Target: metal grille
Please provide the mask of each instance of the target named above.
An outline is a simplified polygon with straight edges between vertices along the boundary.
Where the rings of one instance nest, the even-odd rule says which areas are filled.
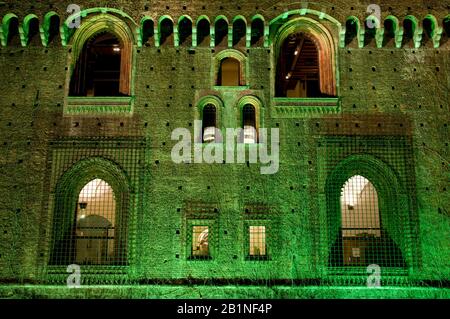
[[[266,256],[267,252],[266,251],[266,227],[264,226],[249,226],[249,256],[256,257],[262,256]]]
[[[341,224],[339,243],[333,247],[331,254],[335,265],[350,266],[367,266],[373,264],[385,267],[397,267],[403,265],[403,260],[401,252],[387,232],[382,228],[382,222],[379,209],[379,200],[377,191],[372,183],[366,178],[360,175],[355,175],[346,181],[341,190],[340,202]]]
[[[116,212],[115,214],[116,202],[113,190],[106,182],[100,179],[95,179],[88,183],[81,191],[78,198],[76,219],[75,246],[75,260],[77,264],[108,264],[121,252],[116,251],[115,240]]]

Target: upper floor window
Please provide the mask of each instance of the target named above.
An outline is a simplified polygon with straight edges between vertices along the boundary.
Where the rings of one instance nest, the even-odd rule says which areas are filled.
[[[336,97],[336,75],[335,58],[336,44],[327,28],[313,19],[302,17],[289,21],[281,27],[276,36],[276,60],[277,69],[276,74],[275,93],[275,97],[302,98]]]
[[[85,43],[73,71],[70,84],[70,96],[124,96],[128,95],[126,84],[124,79],[127,75],[121,73],[123,64],[128,62],[123,54],[124,47],[117,37],[113,34],[108,32],[103,32],[92,37]]]
[[[237,59],[229,57],[220,60],[220,65],[218,77],[217,81],[218,81],[217,85],[222,86],[240,86],[240,67],[241,69],[240,63]]]
[[[320,97],[322,94],[320,90],[319,82],[320,78],[319,73],[319,68],[318,51],[313,41],[303,33],[299,33],[290,36],[283,44],[279,62],[280,64],[279,75],[281,78],[277,86],[277,96],[294,97]]]

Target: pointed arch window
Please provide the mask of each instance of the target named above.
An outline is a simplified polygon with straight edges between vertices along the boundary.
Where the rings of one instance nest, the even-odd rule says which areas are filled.
[[[308,18],[298,18],[290,21],[281,27],[276,36],[275,46],[277,50],[276,55],[276,61],[277,69],[276,73],[275,94],[276,97],[292,98],[332,98],[336,97],[336,44],[331,35],[330,31],[322,25],[316,21]]]

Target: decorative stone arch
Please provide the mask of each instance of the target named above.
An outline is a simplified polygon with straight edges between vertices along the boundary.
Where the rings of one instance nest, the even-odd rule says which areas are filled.
[[[381,23],[380,19],[376,16],[372,14],[366,17],[364,25],[365,31],[365,38],[366,36],[365,42],[367,39],[367,34],[368,30],[372,30],[375,29],[374,36],[377,48],[381,48],[383,44],[384,28],[381,27]]]
[[[162,15],[158,20],[157,28],[157,32],[155,34],[155,39],[156,39],[155,43],[158,48],[162,43],[161,42],[161,26],[164,20],[168,19],[172,24],[174,40],[175,42],[175,24],[174,20],[171,16],[167,15]]]
[[[42,41],[44,46],[48,46],[49,44],[51,34],[51,24],[52,18],[56,16],[59,20],[61,24],[60,17],[55,11],[51,11],[44,15],[43,24],[40,28],[41,30],[41,35]],[[58,25],[58,33],[59,31],[60,25],[59,27]]]
[[[74,20],[80,19],[82,25],[89,21],[94,22],[89,19],[85,21],[89,15],[96,15],[100,16],[104,18],[107,17],[111,19],[109,23],[110,27],[118,23],[118,28],[123,29],[128,29],[129,36],[132,40],[132,44],[137,45],[137,38],[131,30],[139,30],[138,26],[134,20],[127,14],[121,10],[113,8],[109,8],[103,7],[101,8],[97,7],[83,10],[75,13],[71,15],[66,19],[61,27],[61,37],[63,46],[66,46],[70,44],[70,41],[74,34],[78,32],[79,29],[71,28],[70,25]]]
[[[195,25],[193,27],[193,46],[195,47],[199,45],[199,39],[198,37],[201,32],[201,30],[199,30],[199,25],[201,21],[206,20],[208,23],[209,27],[207,31],[207,37],[209,37],[210,42],[209,46],[213,46],[211,44],[211,36],[214,32],[214,26],[212,25],[209,17],[205,15],[202,15],[197,18]]]
[[[288,21],[280,27],[274,38],[275,59],[275,63],[278,73],[278,63],[279,57],[283,43],[289,35],[298,32],[303,32],[309,36],[316,46],[319,54],[320,78],[320,89],[322,93],[331,96],[337,96],[338,76],[337,42],[333,37],[331,33],[327,28],[317,21],[308,17],[298,17]],[[275,81],[272,82],[276,85]],[[275,93],[275,87],[273,89]]]
[[[383,31],[384,36],[383,45],[385,44],[386,40],[386,23],[387,21],[391,21],[393,28],[393,37],[395,44],[396,48],[400,48],[402,43],[403,31],[401,27],[400,26],[399,19],[392,15],[388,15],[384,20],[383,25],[384,33]]]
[[[135,36],[125,21],[111,14],[102,13],[94,16],[84,21],[74,34],[71,40],[72,51],[70,65],[71,65],[70,78],[80,55],[86,42],[91,38],[97,34],[104,31],[110,32],[117,36],[123,47],[121,52],[120,83],[120,92],[126,95],[132,95],[132,68],[134,56],[133,55],[133,46],[135,43]]]
[[[346,40],[347,39],[349,30],[347,30],[347,23],[350,21],[356,24],[356,33],[355,37],[357,38],[358,46],[361,47],[361,39],[364,39],[364,28],[361,27],[361,24],[359,18],[355,16],[348,16],[346,20],[341,32],[340,33],[340,47],[343,48],[347,45]]]
[[[356,175],[361,175],[370,181],[376,189],[378,196],[379,213],[382,221],[382,227],[401,250],[402,255],[407,267],[410,269],[417,266],[418,256],[413,256],[413,251],[417,251],[418,248],[411,246],[418,243],[413,243],[411,237],[412,232],[416,225],[412,225],[410,193],[408,195],[401,177],[389,165],[374,156],[362,154],[349,156],[337,164],[330,174],[327,176],[325,184],[326,211],[327,227],[328,229],[326,243],[323,247],[325,251],[322,252],[324,255],[323,263],[327,265],[331,247],[336,243],[340,235],[341,221],[341,209],[340,204],[341,190],[345,183],[352,177]]]
[[[10,33],[10,25],[11,19],[17,19],[17,22],[19,22],[18,16],[13,13],[9,13],[5,15],[2,20],[2,26],[0,32],[1,44],[6,47],[8,43],[7,44]],[[20,27],[18,31],[20,34]]]
[[[230,29],[232,26],[230,27],[230,23],[227,17],[223,15],[218,15],[214,20],[214,26],[211,27],[211,47],[213,47],[217,44],[215,43],[216,37],[216,27],[217,23],[221,20],[223,20],[226,22],[228,30],[227,35],[226,34],[228,45],[230,42]]]
[[[421,25],[422,33],[422,35],[425,30],[424,29],[423,24],[425,20],[430,20],[432,24],[431,25],[431,31],[430,38],[433,43],[433,48],[438,48],[440,45],[440,40],[442,36],[443,30],[443,29],[439,24],[437,19],[434,15],[430,14],[427,14],[424,18],[419,24]]]
[[[157,32],[157,27],[153,18],[148,16],[145,16],[141,19],[140,24],[140,28],[138,40],[138,46],[141,47],[149,40],[147,38],[146,40],[145,30],[145,26],[147,22],[151,21],[153,28],[151,31],[151,36],[154,37]],[[145,43],[144,41],[145,39]]]
[[[194,22],[192,18],[188,15],[181,15],[177,21],[176,25],[174,27],[175,41],[175,45],[176,47],[180,45],[178,44],[181,44],[180,32],[179,27],[180,29],[180,23],[185,19],[189,20],[191,24],[191,36],[193,39],[194,31]]]
[[[229,47],[231,47],[235,44],[233,43],[235,31],[234,24],[238,21],[243,21],[243,22],[245,26],[245,36],[244,34],[245,39],[246,47],[249,47],[249,37],[251,34],[251,27],[249,26],[245,17],[241,15],[237,15],[232,19],[231,24],[230,26],[229,24],[229,32],[228,37]],[[231,42],[230,44],[230,40],[231,38]]]
[[[39,31],[41,28],[41,23],[37,15],[33,14],[29,14],[24,18],[22,26],[18,28],[23,30],[20,33],[21,38],[22,46],[26,46],[29,44],[30,38],[29,39],[30,33],[30,25],[33,20],[37,20],[38,21]],[[40,40],[43,41],[43,40],[44,39]]]
[[[412,37],[414,44],[415,49],[420,47],[422,38],[423,30],[419,23],[418,19],[415,16],[411,15],[407,15],[403,20],[403,37],[405,32],[404,25],[406,20],[408,20],[411,22],[413,30],[412,31]]]
[[[203,110],[205,106],[210,105],[214,105],[216,110],[216,126],[218,129],[222,129],[222,121],[224,104],[221,98],[217,96],[211,95],[207,95],[209,96],[204,96],[199,99],[196,104],[196,114],[195,119],[203,121]],[[197,136],[194,137],[197,143],[202,143],[202,132],[198,132]]]
[[[215,86],[218,82],[218,78],[222,60],[226,58],[232,58],[238,61],[240,65],[239,84],[241,86],[245,86],[248,78],[247,73],[248,68],[247,64],[248,62],[246,56],[240,51],[233,49],[225,49],[216,54],[214,58],[214,70],[213,75],[214,73],[213,82]]]
[[[267,26],[265,18],[260,14],[255,14],[255,15],[251,17],[250,24],[249,23],[250,33],[250,43],[252,38],[253,32],[253,23],[258,20],[259,20],[262,22],[263,26],[263,33],[262,37],[263,39],[263,43],[264,47],[267,47],[268,46],[269,34],[269,27]]]
[[[82,160],[76,163],[61,176],[57,182],[52,193],[53,208],[51,214],[52,225],[50,255],[50,265],[57,265],[61,264],[65,266],[72,263],[74,258],[74,248],[73,231],[75,226],[76,208],[79,194],[83,187],[89,182],[97,178],[103,180],[110,185],[115,195],[116,205],[115,224],[118,225],[115,236],[117,239],[115,242],[115,249],[119,251],[123,250],[123,256],[128,256],[127,226],[130,219],[129,213],[132,206],[132,199],[130,195],[134,192],[131,186],[131,181],[122,168],[117,164],[107,159],[100,157],[96,157]]]

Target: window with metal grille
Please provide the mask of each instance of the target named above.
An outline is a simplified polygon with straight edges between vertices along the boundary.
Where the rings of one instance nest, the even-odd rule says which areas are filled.
[[[249,257],[252,257],[256,259],[260,257],[264,258],[265,257],[267,256],[266,245],[266,227],[264,226],[249,226],[248,230],[249,234],[249,249],[248,253]]]
[[[195,259],[206,259],[210,258],[209,243],[208,239],[209,233],[209,226],[192,226],[192,246],[191,257]]]
[[[115,218],[116,202],[114,193],[111,187],[104,181],[100,179],[94,179],[83,187],[78,198],[76,218],[75,241],[75,263],[80,264],[92,264],[96,265],[103,264],[108,264],[114,259],[115,251],[115,232]]]
[[[125,193],[120,194],[119,201],[112,187],[104,180],[95,178],[83,186],[80,191],[76,193],[58,194],[56,213],[54,220],[54,240],[50,260],[50,265],[66,265],[74,263],[81,265],[127,265],[126,246],[126,232],[124,216],[120,213],[124,208]]]
[[[376,264],[382,267],[397,267],[404,266],[404,261],[400,250],[384,229],[380,213],[378,197],[377,191],[372,183],[364,177],[359,175],[355,175],[346,181],[342,188],[340,200],[341,212],[341,235],[339,241],[332,247],[331,256],[331,263],[335,266],[367,266],[371,264]]]
[[[216,125],[216,108],[215,106],[211,104],[207,104],[203,109],[202,122],[202,131],[203,133],[202,140],[204,143],[213,142],[215,141]]]

